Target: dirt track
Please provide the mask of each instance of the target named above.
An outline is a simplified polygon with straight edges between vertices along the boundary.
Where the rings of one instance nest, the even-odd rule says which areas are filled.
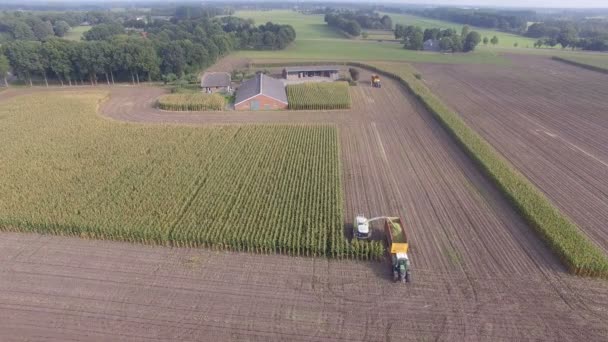
[[[50,335],[58,339],[152,340],[180,339],[189,340],[347,340],[352,341],[447,340],[600,339],[608,333],[608,283],[576,278],[565,274],[559,263],[438,125],[399,85],[386,79],[381,90],[364,85],[353,88],[353,111],[256,113],[210,113],[190,114],[161,112],[149,107],[159,89],[127,88],[112,90],[111,98],[102,108],[102,114],[125,121],[208,124],[263,122],[334,122],[340,129],[347,221],[358,211],[373,216],[388,214],[404,217],[412,242],[411,254],[415,282],[407,287],[388,280],[388,264],[222,253],[199,250],[173,249],[30,235],[3,234],[0,247],[0,340],[19,335],[31,337]]]
[[[415,65],[421,72],[426,83],[494,146],[541,189],[601,247],[608,253],[608,128],[608,76],[538,56],[512,55],[513,65],[508,67],[451,65]]]

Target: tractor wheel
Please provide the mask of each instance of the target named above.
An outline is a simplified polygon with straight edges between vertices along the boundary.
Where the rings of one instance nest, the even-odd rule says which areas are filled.
[[[399,277],[398,271],[393,271],[393,279],[396,283],[398,281]]]
[[[408,283],[411,283],[412,281],[411,271],[410,273],[409,269],[406,273],[405,277],[405,281]]]

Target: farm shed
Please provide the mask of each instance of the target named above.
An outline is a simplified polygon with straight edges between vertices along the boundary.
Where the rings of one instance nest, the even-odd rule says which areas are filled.
[[[438,52],[440,51],[440,47],[439,40],[433,39],[429,39],[423,43],[423,50],[426,51],[433,51]]]
[[[236,110],[262,110],[283,109],[287,108],[288,104],[285,87],[282,81],[273,78],[260,73],[253,78],[243,82],[236,92],[235,107]]]
[[[317,78],[335,80],[339,79],[339,68],[332,66],[300,66],[296,67],[287,67],[283,69],[283,78],[289,80],[297,80],[310,79]]]
[[[223,72],[205,72],[201,79],[201,88],[204,90],[202,91],[208,93],[223,92],[231,92],[231,77],[229,73]]]

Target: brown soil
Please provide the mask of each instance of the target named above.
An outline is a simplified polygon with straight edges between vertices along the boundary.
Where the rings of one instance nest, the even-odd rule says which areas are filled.
[[[608,284],[602,281],[576,278],[565,273],[563,267],[439,125],[399,84],[385,78],[381,90],[364,83],[352,88],[353,110],[316,112],[177,113],[157,111],[150,106],[162,89],[129,87],[112,90],[110,99],[101,107],[102,114],[118,120],[188,124],[263,123],[334,123],[340,132],[347,227],[356,214],[401,216],[411,245],[414,283],[406,285],[391,283],[389,264],[227,253],[187,249],[174,249],[36,235],[2,234],[0,248],[0,340],[48,337],[58,340],[166,340],[329,341],[474,340],[599,340],[608,334]],[[361,79],[369,79],[369,73],[362,72]]]
[[[592,240],[608,253],[608,131],[608,76],[538,56],[512,55],[512,67],[455,65],[416,65],[426,83],[443,99],[547,195],[560,209],[574,220]]]

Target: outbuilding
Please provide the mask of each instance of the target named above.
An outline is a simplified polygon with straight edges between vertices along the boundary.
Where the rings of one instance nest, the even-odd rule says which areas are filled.
[[[269,110],[286,109],[288,104],[285,86],[282,81],[259,73],[252,78],[243,82],[237,90],[235,101],[235,110]]]
[[[201,81],[201,87],[203,91],[207,93],[224,92],[230,93],[232,89],[231,88],[231,75],[226,72],[207,72],[202,75]]]
[[[283,69],[283,78],[287,80],[304,80],[309,79],[311,80],[318,79],[337,80],[339,77],[339,68],[332,66],[298,66],[296,67],[287,67]]]

